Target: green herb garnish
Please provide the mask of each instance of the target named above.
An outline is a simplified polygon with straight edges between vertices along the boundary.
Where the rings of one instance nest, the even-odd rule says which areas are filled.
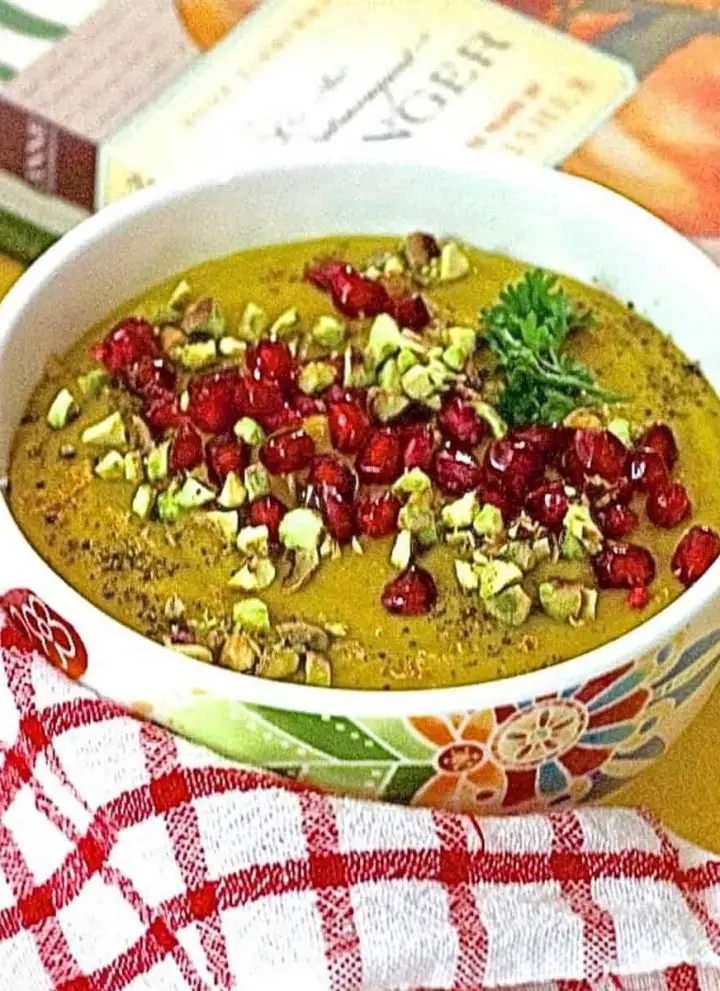
[[[519,282],[504,289],[497,304],[484,311],[485,340],[496,357],[505,379],[505,387],[498,404],[500,413],[513,426],[534,423],[554,424],[561,421],[575,409],[588,405],[617,402],[623,397],[597,386],[590,370],[569,354],[560,351],[570,331],[587,328],[593,322],[590,312],[579,312],[566,292],[558,286],[556,277],[537,269],[527,273]]]

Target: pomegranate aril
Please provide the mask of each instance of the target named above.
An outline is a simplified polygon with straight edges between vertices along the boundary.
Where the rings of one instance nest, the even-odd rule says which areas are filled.
[[[234,369],[227,369],[223,371],[202,375],[191,380],[188,385],[189,402],[188,415],[195,425],[206,432],[216,434],[229,432],[241,414],[240,407],[240,377]]]
[[[258,420],[266,431],[271,434],[283,429],[302,426],[303,417],[298,410],[288,403],[284,403],[282,407],[275,412],[258,416]]]
[[[646,511],[649,519],[655,526],[666,529],[676,526],[688,517],[691,513],[691,503],[685,486],[677,482],[670,482],[663,486],[659,486],[650,492],[646,504]]]
[[[127,384],[129,390],[140,396],[147,397],[165,393],[172,393],[175,388],[177,375],[174,368],[163,359],[144,356],[135,364],[130,367],[127,374]]]
[[[353,387],[345,386],[335,383],[328,390],[323,397],[327,403],[329,409],[333,404],[344,403],[350,403],[358,406],[362,409],[366,411],[368,403],[368,396],[367,389],[359,387]]]
[[[394,533],[402,504],[396,496],[389,491],[374,495],[364,494],[357,501],[355,508],[355,515],[358,531],[362,534],[372,538],[382,538]]]
[[[327,403],[323,397],[317,396],[306,395],[302,393],[298,393],[292,396],[291,403],[293,409],[299,413],[301,417],[307,417],[315,415],[323,415],[327,413]]]
[[[519,508],[516,502],[510,497],[509,493],[498,485],[491,483],[483,482],[477,490],[478,501],[480,506],[487,504],[492,505],[499,509],[506,524],[510,522],[514,517],[518,515]]]
[[[317,491],[321,494],[327,491],[334,492],[343,499],[350,500],[354,497],[357,487],[357,477],[353,469],[338,458],[331,455],[320,455],[315,457],[312,463],[310,474],[310,482]]]
[[[287,346],[279,341],[263,340],[255,347],[248,351],[247,360],[248,368],[254,372],[253,378],[277,383],[284,389],[290,386],[293,380],[294,372],[294,360]]]
[[[344,499],[332,490],[327,490],[320,496],[320,508],[326,528],[332,537],[340,544],[348,543],[355,534],[355,520],[354,507],[352,502]]]
[[[362,447],[368,436],[370,429],[370,420],[366,412],[357,403],[343,402],[338,402],[330,405],[329,414],[329,428],[332,444],[338,450],[344,453],[355,453]]]
[[[572,442],[574,431],[569,428],[536,425],[512,431],[511,439],[528,441],[539,450],[546,462],[552,464],[557,464]]]
[[[558,482],[543,485],[531,492],[525,505],[529,513],[538,523],[552,531],[559,531],[562,527],[563,521],[568,508],[568,498],[565,493],[563,484]]]
[[[635,529],[639,522],[637,513],[627,506],[620,503],[613,503],[595,511],[595,516],[598,524],[603,534],[612,539],[619,539],[627,536]]]
[[[484,421],[477,413],[470,402],[456,396],[447,398],[443,403],[437,415],[437,425],[441,432],[458,447],[469,451],[480,444],[486,434],[486,426]]]
[[[431,574],[421,567],[412,564],[397,577],[386,585],[382,593],[381,600],[385,609],[392,614],[406,616],[421,615],[430,612],[437,600],[437,587]]]
[[[636,587],[649,585],[655,577],[655,562],[650,552],[640,545],[619,542],[605,546],[601,552],[592,558],[592,565],[600,588],[632,589]]]
[[[290,429],[275,434],[269,438],[259,451],[261,460],[271,474],[287,474],[301,470],[309,466],[315,454],[315,442],[303,429]]]
[[[373,431],[366,443],[361,450],[356,460],[356,468],[361,481],[367,484],[389,484],[395,481],[402,473],[403,465],[403,455],[401,439],[397,432],[391,429],[379,429]]]
[[[369,279],[348,266],[342,271],[335,274],[332,279],[330,290],[335,307],[342,313],[350,318],[367,317],[372,317],[388,311],[390,307],[390,298],[383,284]]]
[[[120,321],[101,342],[92,349],[93,356],[114,376],[122,376],[143,357],[155,358],[160,356],[160,350],[151,324],[142,319],[131,317]]]
[[[440,489],[447,495],[458,496],[478,487],[482,480],[482,469],[471,453],[449,446],[440,450],[435,456],[432,468],[432,477]]]
[[[627,454],[626,475],[635,490],[646,492],[650,492],[659,487],[665,486],[668,482],[668,476],[667,467],[663,457],[654,450],[647,448],[639,448]]]
[[[346,262],[333,259],[322,261],[307,267],[305,271],[305,280],[325,292],[330,292],[334,282],[337,277],[348,270],[349,266]]]
[[[495,440],[490,445],[485,455],[484,469],[487,480],[507,489],[512,498],[521,501],[538,485],[542,478],[544,470],[544,459],[539,449],[530,441],[509,437]]]
[[[267,495],[252,502],[249,509],[248,519],[251,526],[268,526],[269,540],[273,543],[279,543],[279,530],[280,524],[287,511],[286,506],[273,495]]]
[[[405,469],[419,468],[427,473],[432,468],[435,444],[435,436],[432,427],[426,424],[412,424],[403,430],[403,464]]]
[[[406,296],[394,297],[391,300],[390,312],[400,327],[416,331],[422,331],[430,322],[430,313],[424,300],[420,293]]]
[[[242,477],[248,462],[247,448],[234,437],[214,437],[209,440],[206,446],[206,460],[210,476],[216,481],[222,482],[231,472]]]
[[[585,488],[585,493],[594,507],[599,510],[615,504],[626,506],[632,501],[634,490],[633,486],[627,478],[621,478],[618,483],[609,488],[606,484],[588,484]]]
[[[585,474],[589,476],[596,475],[611,483],[615,482],[622,476],[627,456],[627,451],[621,440],[608,430],[599,430],[577,429],[574,434],[571,447],[577,459]]]
[[[238,381],[237,390],[237,400],[241,414],[258,420],[262,423],[266,418],[281,414],[286,405],[282,388],[277,382],[258,379],[249,375],[245,375]]]
[[[183,422],[184,417],[180,407],[178,398],[172,394],[154,395],[145,405],[143,409],[143,418],[154,436],[159,436],[179,426]]]
[[[199,434],[191,424],[185,422],[180,427],[171,442],[169,450],[169,465],[171,473],[177,473],[183,471],[189,471],[202,462],[203,458],[203,447],[202,440]]]
[[[640,610],[645,608],[649,604],[650,596],[647,588],[639,586],[630,590],[626,598],[627,605],[631,608]]]
[[[678,458],[678,446],[672,430],[667,424],[656,423],[645,432],[639,443],[639,447],[653,450],[661,456],[669,472],[673,470]]]
[[[688,587],[695,583],[709,568],[720,555],[720,538],[717,533],[708,527],[694,526],[683,537],[676,548],[671,561],[671,567],[674,575],[682,584]]]

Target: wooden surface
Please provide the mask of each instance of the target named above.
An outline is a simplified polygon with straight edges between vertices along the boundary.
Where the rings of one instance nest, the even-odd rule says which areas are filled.
[[[720,690],[714,696],[697,719],[669,752],[644,773],[611,798],[608,804],[644,806],[656,813],[675,832],[704,847],[720,853]],[[0,294],[5,294],[22,270],[18,263],[0,256]]]

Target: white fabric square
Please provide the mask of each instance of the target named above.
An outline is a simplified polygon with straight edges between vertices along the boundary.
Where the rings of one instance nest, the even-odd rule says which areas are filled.
[[[83,795],[91,808],[95,809],[125,792],[149,783],[149,776],[145,767],[139,737],[139,726],[131,720],[119,718],[105,722],[77,727],[57,738],[54,745],[60,762],[71,780],[83,781]]]
[[[384,808],[382,815],[378,815],[378,807],[374,804],[337,800],[334,805],[339,835],[339,847],[341,852],[379,850],[412,850],[437,849],[439,844],[430,813],[418,810],[413,814],[398,806],[389,805]]]
[[[19,718],[14,699],[10,691],[4,666],[0,664],[0,742],[8,746],[13,746],[17,740],[19,728]]]
[[[56,669],[52,667],[50,667],[44,659],[33,665],[32,678],[36,706],[41,719],[44,710],[49,707],[80,698],[91,697],[87,691],[76,683],[72,683]]]
[[[212,796],[195,800],[195,806],[210,880],[258,864],[283,863],[289,860],[303,858],[306,854],[306,843],[303,831],[298,795],[280,790],[271,789],[226,795]]]
[[[488,818],[479,820],[479,827],[484,839],[484,849],[489,852],[527,853],[537,852],[548,853],[552,850],[553,836],[552,830],[546,819],[538,816],[527,816],[517,817],[509,816],[504,818]]]
[[[11,939],[0,941],[0,986],[15,991],[52,991],[53,984],[39,957],[34,937],[28,931],[21,931]],[[23,983],[32,974],[32,985]]]
[[[200,929],[201,923],[194,923],[178,930],[175,935],[178,941],[187,952],[202,980],[212,988],[214,979],[207,965],[207,957],[200,938]]]
[[[429,987],[448,987],[452,985],[458,958],[457,933],[450,919],[448,897],[442,885],[432,881],[412,881],[388,880],[357,885],[352,890],[351,895],[361,947],[364,979],[368,986],[399,987],[416,986],[418,975],[422,975],[422,985]],[[407,972],[401,972],[398,966],[399,960],[412,964]],[[402,953],[398,953],[393,947],[403,947]]]
[[[617,829],[615,823],[609,821],[605,810],[599,809],[583,810],[582,821],[582,831],[584,838],[583,849],[588,852],[604,852],[633,849],[650,853],[660,853],[660,846],[657,836],[651,827],[639,816],[628,817],[621,834]]]
[[[109,857],[109,863],[130,879],[143,900],[155,907],[160,903],[184,892],[185,888],[182,876],[176,862],[164,819],[154,816],[121,831]]]
[[[229,965],[239,988],[257,988],[263,991],[286,991],[290,988],[317,991],[324,991],[329,988],[325,958],[325,946],[318,913],[315,907],[315,892],[303,891],[261,899],[246,905],[227,910],[223,915],[223,927],[226,938]]]
[[[5,825],[10,831],[36,882],[43,884],[73,850],[73,846],[63,832],[58,828],[36,807],[35,798],[29,786],[25,784],[17,793],[2,818]]]
[[[179,968],[171,956],[166,956],[163,960],[155,965],[148,973],[140,975],[126,985],[125,991],[176,991],[187,988],[188,986]]]
[[[75,899],[56,914],[71,950],[84,974],[108,964],[118,956],[126,951],[143,935],[144,929],[142,922],[117,888],[104,882],[100,874],[95,874],[86,883]],[[92,920],[102,920],[103,925],[94,925]]]
[[[583,922],[561,898],[560,887],[557,882],[518,884],[478,884],[475,889],[480,915],[488,934],[488,952],[485,980],[487,985],[520,983],[551,980],[560,975],[570,979],[583,977]]]
[[[71,791],[58,777],[50,767],[44,754],[40,754],[35,763],[34,776],[44,793],[54,804],[60,813],[69,819],[79,832],[85,833],[90,825],[92,817],[84,806],[80,804]]]

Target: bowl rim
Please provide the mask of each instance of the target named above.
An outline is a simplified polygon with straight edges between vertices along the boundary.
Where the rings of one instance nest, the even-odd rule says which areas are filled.
[[[78,610],[90,610],[103,625],[113,624],[116,636],[124,637],[130,650],[150,652],[159,663],[170,661],[178,672],[183,669],[183,681],[193,682],[213,696],[278,709],[326,715],[337,714],[393,718],[430,713],[447,713],[486,709],[516,701],[552,695],[609,672],[667,642],[711,603],[720,591],[720,558],[701,579],[649,620],[625,634],[584,653],[545,668],[503,678],[457,686],[396,690],[326,688],[271,681],[212,667],[174,652],[114,619],[74,589],[40,557],[17,524],[4,497],[0,501],[0,525],[11,527],[21,546],[47,574],[47,578],[67,595]],[[292,161],[283,160],[277,152],[259,152],[243,164],[235,163],[202,175],[151,186],[102,209],[71,230],[27,269],[0,303],[0,361],[14,324],[48,277],[118,228],[132,223],[133,219],[206,188],[218,190],[259,174],[297,173],[303,170],[370,167],[426,169],[429,173],[478,174],[531,184],[546,196],[561,193],[605,203],[625,224],[667,244],[681,261],[720,283],[720,270],[699,248],[655,216],[624,197],[596,183],[508,155],[465,150],[448,153],[415,143],[412,149],[328,149],[306,148],[294,151]]]

